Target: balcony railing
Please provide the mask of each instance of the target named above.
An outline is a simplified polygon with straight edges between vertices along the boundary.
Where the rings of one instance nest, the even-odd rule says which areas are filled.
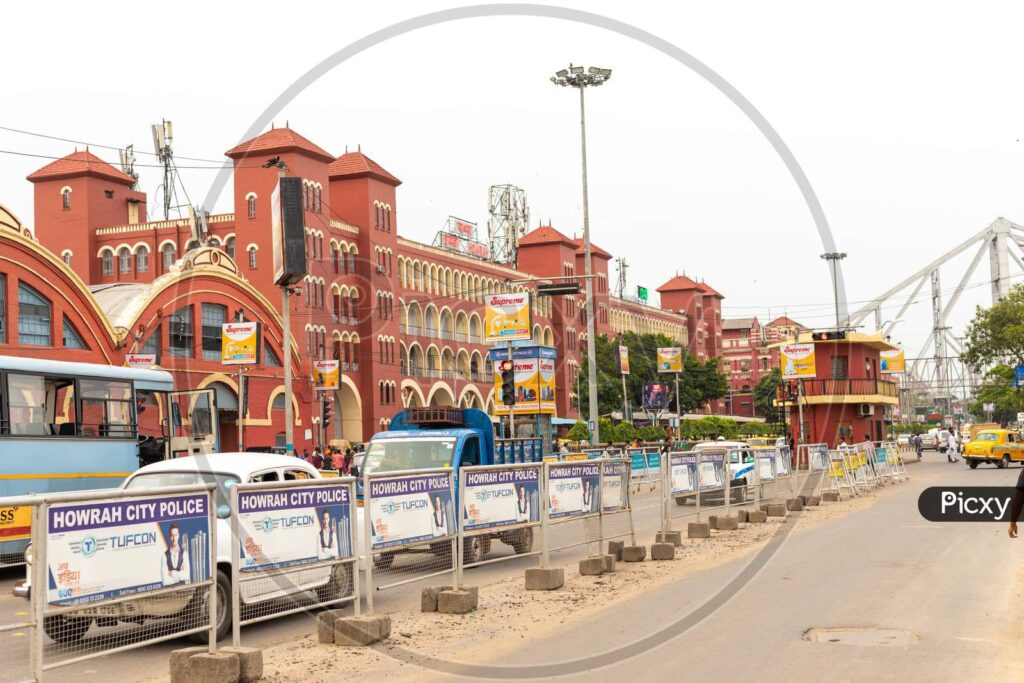
[[[890,381],[874,379],[809,379],[803,381],[803,393],[804,397],[821,396],[869,395],[880,395],[893,398],[897,398],[897,388],[896,383]]]

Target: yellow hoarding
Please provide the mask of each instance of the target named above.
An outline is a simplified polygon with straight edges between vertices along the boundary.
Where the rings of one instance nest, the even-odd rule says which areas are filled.
[[[532,325],[530,293],[525,292],[519,293],[497,294],[484,295],[485,312],[485,342],[489,343],[506,341],[527,340],[532,340]]]
[[[888,351],[884,351],[880,353],[881,373],[902,373],[906,371],[905,355],[903,349]]]
[[[260,340],[260,324],[256,322],[230,322],[222,325],[222,364],[255,364],[259,362]]]
[[[513,407],[515,415],[526,414],[556,414],[556,351],[549,347],[527,346],[513,348],[514,393],[516,401]],[[507,349],[493,348],[489,355],[493,364],[496,395],[502,384],[499,363],[508,358]],[[495,415],[509,415],[509,407],[499,401],[495,407]]]
[[[683,370],[683,356],[681,347],[659,347],[657,350],[657,371],[665,373],[681,373]]]
[[[16,506],[14,507],[0,507],[0,541],[8,541],[26,539],[30,537],[31,514],[32,506]]]
[[[314,386],[316,390],[335,390],[339,388],[340,380],[340,364],[338,360],[313,360],[313,372]]]
[[[784,379],[799,379],[814,378],[816,374],[816,361],[814,344],[800,343],[791,343],[780,346],[780,358],[781,374]]]
[[[627,346],[620,345],[618,348],[620,373],[623,375],[630,375],[629,358],[629,350]]]

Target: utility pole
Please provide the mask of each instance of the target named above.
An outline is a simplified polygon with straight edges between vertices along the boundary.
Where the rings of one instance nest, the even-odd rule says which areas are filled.
[[[587,340],[589,420],[591,424],[591,444],[600,442],[598,409],[594,307],[592,273],[592,259],[589,222],[585,113],[585,101],[584,92],[587,87],[595,87],[603,84],[611,77],[611,69],[592,67],[587,71],[583,66],[574,66],[570,64],[570,68],[559,70],[550,80],[557,85],[578,88],[580,95],[582,185],[583,213],[583,239],[584,243]]]
[[[292,338],[290,304],[291,288],[289,284],[283,284],[281,288],[282,296],[282,310],[283,330],[282,335],[284,374],[284,393],[285,405],[284,409],[285,425],[285,449],[287,455],[294,455],[294,433],[292,356],[291,358]],[[266,167],[277,166],[279,182],[286,174],[286,166],[278,157],[267,162]],[[276,210],[281,212],[281,207],[277,206]]]

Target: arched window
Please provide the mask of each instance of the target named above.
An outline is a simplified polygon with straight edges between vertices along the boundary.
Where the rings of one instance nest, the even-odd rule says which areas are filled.
[[[314,197],[315,209],[314,209],[316,213],[321,213],[321,199],[322,187],[316,186],[314,192]]]
[[[149,251],[148,247],[141,245],[136,249],[136,272],[148,272]]]
[[[131,251],[126,247],[122,247],[119,251],[118,255],[119,259],[119,274],[131,274]]]
[[[51,302],[32,287],[23,282],[19,282],[18,297],[18,340],[20,344],[39,346],[51,346]]]
[[[88,348],[81,336],[67,316],[63,316],[63,322],[62,339],[64,348],[81,349],[86,349]]]
[[[249,245],[248,250],[248,265],[250,270],[255,270],[257,267],[257,249],[256,245]]]
[[[229,256],[234,260],[236,252],[235,251],[235,237],[230,237],[226,240],[224,249]]]
[[[168,243],[161,246],[162,262],[163,272],[169,272],[175,260],[175,245]]]
[[[114,269],[113,260],[113,251],[107,250],[102,253],[101,257],[102,275],[112,275]]]
[[[62,252],[62,259],[66,266],[71,267],[72,254],[71,250],[67,250],[67,249]]]
[[[71,206],[71,187],[65,187],[61,189],[62,205],[62,210],[70,210]]]
[[[246,198],[247,206],[247,214],[249,219],[255,219],[256,215],[256,202],[257,196],[253,193],[249,193]]]

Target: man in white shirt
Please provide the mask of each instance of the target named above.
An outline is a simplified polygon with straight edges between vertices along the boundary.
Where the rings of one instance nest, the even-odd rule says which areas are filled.
[[[161,580],[164,587],[181,583],[189,583],[191,578],[188,553],[186,549],[187,539],[181,539],[178,523],[171,523],[168,533],[169,537],[167,550],[161,557]]]

